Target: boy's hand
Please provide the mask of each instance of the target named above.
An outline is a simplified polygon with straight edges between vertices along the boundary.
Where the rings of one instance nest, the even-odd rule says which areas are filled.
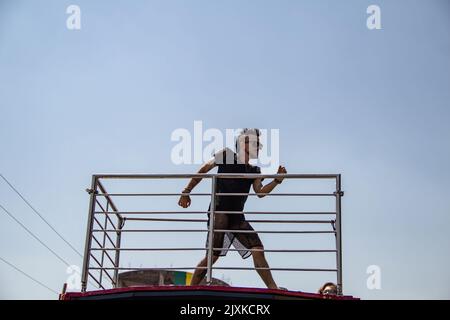
[[[287,172],[284,166],[279,166],[277,173],[278,174],[286,174]],[[273,179],[279,183],[281,183],[282,182],[284,178],[282,177],[278,177],[280,178]]]
[[[185,194],[187,195],[182,195],[179,200],[178,203],[178,205],[184,208],[186,208],[190,206],[191,202],[191,200],[188,193]]]

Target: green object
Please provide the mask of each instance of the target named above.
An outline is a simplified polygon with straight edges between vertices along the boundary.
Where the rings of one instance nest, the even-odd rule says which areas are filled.
[[[174,284],[177,285],[186,285],[186,274],[185,272],[175,271],[174,276]]]

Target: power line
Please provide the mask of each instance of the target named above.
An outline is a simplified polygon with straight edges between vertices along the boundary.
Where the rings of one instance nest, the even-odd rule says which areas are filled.
[[[37,236],[21,222],[11,213],[5,208],[0,204],[0,208],[18,224],[26,231],[36,240],[47,249],[56,257],[69,268],[70,264],[53,250],[46,244]],[[96,286],[91,282],[88,280],[90,284]]]
[[[68,266],[70,266],[70,264],[66,261],[53,250],[47,245],[37,236],[29,229],[22,223],[16,218],[6,209],[0,204],[0,208],[8,215],[25,230],[35,239],[40,243],[46,248],[63,263]]]
[[[17,267],[11,263],[0,257],[0,261],[1,259],[3,262],[11,267],[25,276],[41,286],[54,293],[58,295],[58,292],[50,288],[46,285],[29,275],[25,272],[21,270]]]
[[[68,246],[82,258],[83,256],[79,251],[62,236],[45,218],[31,205],[29,201],[27,201],[23,195],[2,175],[4,174],[0,174],[2,178],[10,187],[33,211],[51,228]]]

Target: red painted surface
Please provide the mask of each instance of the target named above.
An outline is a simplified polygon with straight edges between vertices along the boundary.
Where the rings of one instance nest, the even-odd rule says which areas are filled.
[[[261,294],[270,294],[289,298],[318,299],[349,300],[359,300],[351,296],[323,296],[319,294],[310,293],[295,291],[272,289],[240,287],[218,286],[144,286],[142,287],[135,287],[119,288],[103,290],[91,291],[83,293],[79,292],[69,292],[61,295],[61,300],[72,300],[84,297],[105,296],[121,293],[144,292],[156,292],[154,291],[166,292],[170,291],[177,292],[185,292],[188,297],[190,292],[199,290],[205,292],[209,291],[216,292],[225,292],[230,293],[234,292],[238,293]]]

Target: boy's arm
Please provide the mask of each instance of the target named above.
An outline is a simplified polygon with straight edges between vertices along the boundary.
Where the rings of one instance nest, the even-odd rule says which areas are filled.
[[[264,186],[263,187],[262,180],[263,179],[255,179],[253,183],[253,188],[255,192],[256,193],[270,193],[277,185],[281,183],[284,178],[277,178],[272,181]],[[284,166],[279,166],[277,173],[282,174],[286,174],[287,172]],[[258,197],[261,198],[265,196],[266,195],[260,195],[258,194]]]
[[[185,208],[189,207],[191,203],[191,198],[190,200],[189,194],[193,189],[202,179],[203,178],[192,178],[189,182],[185,189],[182,191],[183,195],[179,198],[178,205],[184,208]],[[199,169],[198,173],[206,173],[213,169],[216,165],[215,159],[211,159],[211,160],[207,162]]]
[[[255,180],[253,183],[253,188],[256,194],[257,193],[270,193],[277,185],[281,183],[282,182],[277,182],[275,179],[269,183],[264,186],[263,185],[261,179],[255,179]],[[264,197],[266,195],[262,195],[258,194],[257,196],[260,198]]]
[[[199,169],[197,173],[206,173],[208,172],[216,166],[215,159],[211,159],[211,160],[202,165],[200,169]],[[202,179],[203,178],[192,178],[189,182],[185,189],[184,188],[183,193],[190,193],[195,187]]]

